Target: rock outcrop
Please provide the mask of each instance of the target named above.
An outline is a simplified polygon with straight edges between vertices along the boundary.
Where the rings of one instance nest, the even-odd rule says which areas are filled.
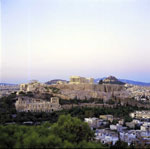
[[[53,87],[63,90],[67,89],[70,90],[85,90],[85,91],[89,90],[96,91],[107,92],[120,91],[125,90],[125,87],[121,85],[103,84],[105,85],[90,84],[59,84],[57,85],[51,85],[51,87]]]
[[[38,98],[49,95],[52,97],[59,97],[59,98],[68,100],[73,99],[78,99],[83,100],[88,99],[86,100],[93,98],[98,99],[102,99],[105,101],[106,101],[113,98],[120,99],[125,99],[129,97],[129,95],[124,85],[108,84],[92,84],[88,83],[76,84],[58,84],[50,85],[42,84],[38,82],[32,82],[28,84],[22,84],[20,87],[20,91],[27,93],[33,92],[35,97],[38,95],[40,96],[36,98]],[[20,93],[21,92],[18,92],[18,96]]]
[[[120,85],[124,85],[126,84],[120,81],[115,77],[113,76],[109,76],[109,77],[103,80],[100,80],[99,84],[113,84]]]
[[[88,84],[60,84],[58,85],[51,85],[51,87],[52,87],[60,89],[60,94],[55,94],[55,96],[58,96],[64,99],[79,99],[81,100],[88,99],[92,98],[103,99],[106,101],[112,98],[122,98],[124,99],[129,97],[129,95],[124,86],[120,85],[112,85],[108,84],[104,85]]]

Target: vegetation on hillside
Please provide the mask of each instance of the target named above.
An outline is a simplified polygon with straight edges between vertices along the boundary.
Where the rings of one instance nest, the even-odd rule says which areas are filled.
[[[133,120],[129,117],[129,113],[138,110],[146,110],[145,108],[141,108],[134,106],[122,106],[118,103],[116,107],[112,108],[102,107],[93,108],[85,107],[72,107],[74,108],[59,111],[55,111],[51,113],[39,112],[17,112],[15,108],[16,94],[11,94],[10,96],[1,98],[0,101],[0,133],[0,148],[104,148],[102,144],[94,142],[94,133],[92,132],[87,124],[83,122],[84,118],[89,117],[99,117],[99,115],[107,114],[111,114],[116,117],[123,118],[127,121]],[[75,99],[71,101],[60,100],[61,104],[71,104],[75,103],[77,104],[84,103],[88,103],[87,100],[80,101]],[[32,121],[34,125],[32,126],[24,126],[23,123],[28,121]],[[122,142],[114,146],[110,146],[110,148],[118,147],[119,148],[126,145]],[[12,125],[5,125],[11,122],[15,122],[18,124]],[[92,99],[88,102],[95,102],[98,100]],[[29,91],[28,96],[30,97],[33,95]],[[112,101],[108,104],[115,104]],[[98,102],[102,102],[101,100]]]
[[[51,123],[53,123],[57,121],[59,116],[63,114],[65,114],[65,115],[69,113],[72,116],[80,118],[82,120],[87,117],[99,117],[99,115],[106,114],[111,114],[115,116],[116,117],[124,118],[126,122],[127,121],[131,121],[131,118],[129,117],[129,113],[134,111],[137,110],[143,110],[146,108],[141,108],[130,106],[123,106],[119,105],[114,108],[101,107],[97,108],[79,107],[74,107],[70,109],[60,110],[62,111],[55,111],[51,113],[39,112],[17,112],[15,108],[16,95],[14,94],[9,95],[11,96],[1,98],[0,101],[0,123],[3,124],[13,122],[17,122],[15,123],[21,124],[26,121],[33,121],[34,123],[39,122],[48,121]],[[67,104],[67,101],[69,105],[71,103],[69,102],[80,104],[80,102],[86,102],[86,100],[84,101],[69,101],[61,100],[60,102],[64,104],[64,103]],[[95,99],[90,99],[93,100]]]
[[[63,115],[61,116],[60,116],[57,122],[51,125],[50,123],[46,123],[42,125],[38,126],[24,126],[16,125],[0,126],[0,148],[105,148],[99,143],[93,142],[94,138],[94,133],[84,121],[83,123],[80,119],[71,117],[70,115]]]

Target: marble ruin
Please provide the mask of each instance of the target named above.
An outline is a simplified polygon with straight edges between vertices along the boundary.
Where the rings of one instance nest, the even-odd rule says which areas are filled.
[[[92,78],[86,78],[78,76],[72,76],[71,75],[69,84],[94,84],[94,79]]]
[[[29,112],[27,111],[36,112],[49,112],[56,111],[61,109],[61,107],[59,103],[59,98],[57,97],[51,97],[50,101],[40,100],[42,99],[27,98],[19,97],[15,104],[16,110],[19,112]]]
[[[20,89],[18,93],[16,94],[19,94],[19,92],[37,92],[37,91],[41,92],[41,93],[45,91],[45,88],[43,88],[47,85],[37,82],[39,81],[34,80],[29,83],[27,84],[22,84],[20,85]]]

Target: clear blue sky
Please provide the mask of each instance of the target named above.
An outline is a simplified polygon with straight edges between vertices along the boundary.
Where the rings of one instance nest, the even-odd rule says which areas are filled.
[[[0,55],[0,82],[20,83],[28,81],[32,79],[36,79],[42,82],[56,78],[67,79],[72,75],[78,75],[86,77],[93,77],[95,78],[113,75],[119,78],[129,79],[141,81],[150,82],[150,0],[0,0],[1,4],[1,19],[0,30],[1,34],[0,41],[1,46]]]

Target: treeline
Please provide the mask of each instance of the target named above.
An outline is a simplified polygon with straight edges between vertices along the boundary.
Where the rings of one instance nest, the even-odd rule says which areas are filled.
[[[119,106],[121,107],[111,108],[105,108],[107,107],[101,108],[97,108],[79,107],[75,107],[71,109],[67,110],[56,111],[51,113],[40,112],[36,113],[30,112],[21,112],[16,114],[16,117],[10,119],[6,119],[9,121],[6,121],[4,116],[2,114],[1,119],[1,123],[5,121],[6,122],[15,122],[19,124],[21,124],[26,121],[31,121],[34,123],[39,122],[48,121],[51,123],[53,123],[57,121],[59,116],[63,114],[65,114],[63,115],[69,114],[72,116],[77,117],[82,120],[84,120],[84,118],[91,117],[99,117],[99,115],[108,114],[114,115],[115,117],[124,118],[126,122],[127,121],[131,121],[132,120],[130,116],[129,117],[129,113],[133,112],[136,110],[140,110],[140,108],[132,107],[127,107]]]
[[[103,99],[93,99],[95,98],[81,100],[76,98],[74,99],[69,100],[61,99],[60,100],[60,104],[63,105],[70,104],[74,104],[87,103],[99,103],[103,104],[103,102],[104,104]]]
[[[50,123],[46,123],[42,125],[38,126],[28,126],[14,125],[0,126],[0,148],[105,148],[102,144],[94,142],[94,133],[90,128],[87,123],[81,121],[80,119],[71,117],[70,115],[62,115],[57,122],[51,125]]]
[[[4,123],[8,121],[12,121],[12,115],[17,113],[15,106],[16,96],[15,92],[14,94],[10,94],[9,96],[0,98],[0,123]]]
[[[15,108],[16,95],[14,94],[9,95],[11,96],[1,98],[0,101],[0,123],[3,124],[11,122],[15,122],[19,124],[21,124],[26,121],[39,122],[48,121],[51,123],[53,123],[57,121],[59,116],[63,114],[65,114],[65,115],[69,113],[72,117],[73,116],[77,117],[83,120],[84,118],[89,117],[99,117],[99,115],[106,114],[111,114],[115,116],[116,117],[124,118],[126,122],[127,121],[129,121],[133,120],[129,117],[129,113],[134,111],[137,110],[145,110],[145,108],[139,108],[135,106],[124,106],[118,105],[114,108],[109,108],[105,107],[97,108],[79,107],[72,107],[74,108],[59,111],[55,111],[51,113],[40,112],[36,113],[32,112],[17,112]],[[62,102],[70,102],[72,101],[65,100],[60,101]],[[95,99],[90,99],[93,100]],[[85,101],[80,101],[83,102]],[[74,100],[73,102],[75,102]],[[69,104],[71,103],[67,103]]]
[[[126,120],[124,121],[130,121],[132,120],[129,115],[129,113],[134,112],[136,110],[143,110],[143,108],[134,107],[130,106],[118,106],[114,108],[108,108],[104,107],[100,108],[92,108],[86,107],[78,108],[80,107],[73,108],[67,111],[66,109],[66,113],[68,112],[73,116],[75,116],[83,120],[84,118],[89,117],[99,117],[99,115],[110,114],[116,117],[123,118]]]

